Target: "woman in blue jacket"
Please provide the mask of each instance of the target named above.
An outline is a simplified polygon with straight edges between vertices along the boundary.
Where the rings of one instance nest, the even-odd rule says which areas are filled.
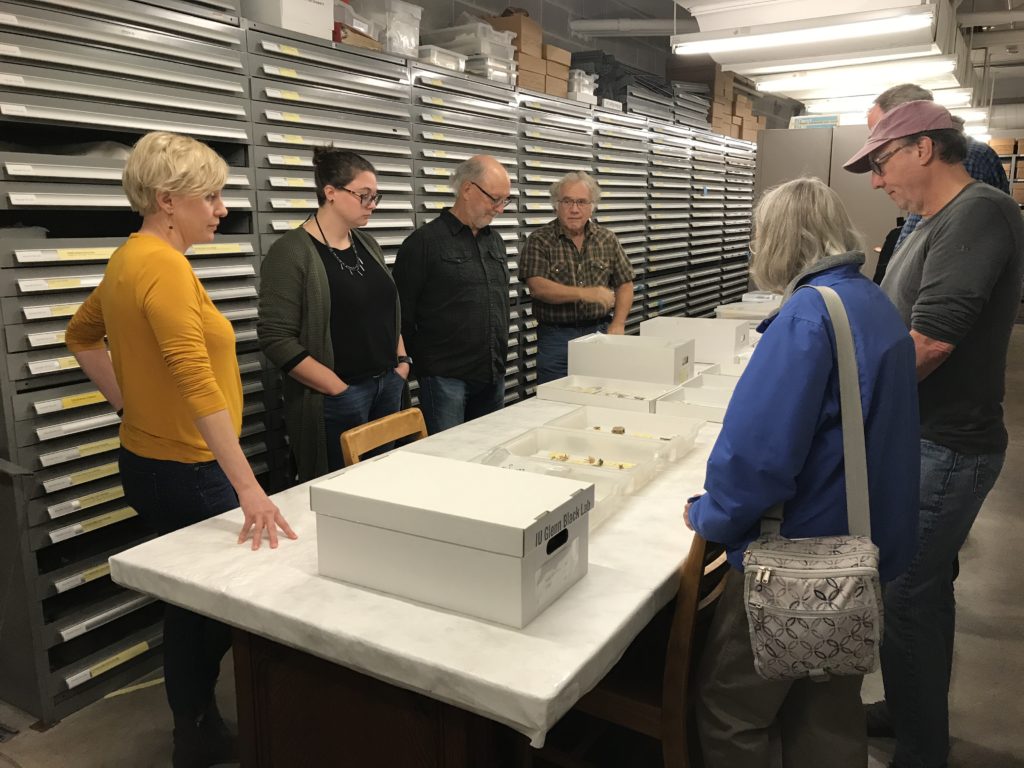
[[[857,235],[838,195],[818,179],[802,178],[766,192],[755,213],[755,239],[751,246],[751,273],[760,288],[783,293],[782,309],[758,328],[763,334],[736,388],[707,466],[704,495],[685,508],[686,523],[706,539],[725,544],[732,568],[742,572],[742,553],[759,534],[762,515],[778,503],[784,503],[783,537],[800,538],[848,533],[835,336],[823,300],[816,290],[795,290],[804,285],[829,286],[839,294],[848,314],[854,339],[864,417],[872,538],[879,549],[881,580],[890,581],[908,565],[916,541],[919,470],[919,428],[914,346],[897,311],[877,286],[859,272],[864,260]],[[861,677],[834,677],[826,682],[765,680],[755,672],[743,599],[743,576],[733,573],[716,611],[698,675],[697,723],[707,768],[769,766],[769,733],[776,728],[781,737],[784,768],[823,766],[863,768],[867,761],[867,742],[859,693]]]

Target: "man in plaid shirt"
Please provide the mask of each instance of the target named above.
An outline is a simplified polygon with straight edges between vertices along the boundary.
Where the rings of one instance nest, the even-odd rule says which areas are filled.
[[[967,136],[967,155],[964,161],[965,168],[971,177],[1010,194],[1009,182],[1002,164],[996,152],[991,147]],[[868,113],[868,126],[870,131],[884,114],[899,104],[918,100],[933,101],[933,96],[930,91],[914,84],[902,84],[888,89],[877,97]],[[906,219],[896,243],[894,253],[898,250],[903,241],[915,230],[921,220],[921,215],[911,213]],[[954,116],[954,121],[959,121],[962,127],[962,120]]]
[[[551,185],[551,201],[558,218],[535,230],[528,238],[521,260],[519,274],[525,281],[533,297],[533,313],[538,323],[537,382],[541,384],[567,375],[567,344],[573,339],[596,332],[623,334],[625,321],[633,301],[633,269],[615,234],[592,220],[593,212],[600,198],[600,190],[595,180],[587,173],[573,171]],[[614,309],[610,322],[607,314]]]

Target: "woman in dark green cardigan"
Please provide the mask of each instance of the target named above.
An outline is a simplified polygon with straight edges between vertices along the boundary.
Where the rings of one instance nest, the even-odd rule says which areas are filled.
[[[401,321],[397,291],[377,242],[358,228],[365,226],[381,197],[373,166],[358,154],[330,147],[315,149],[313,159],[319,208],[304,224],[274,242],[261,267],[258,332],[260,344],[268,359],[285,373],[283,387],[286,426],[300,482],[343,467],[339,436],[343,431],[400,410],[410,365],[400,333]]]

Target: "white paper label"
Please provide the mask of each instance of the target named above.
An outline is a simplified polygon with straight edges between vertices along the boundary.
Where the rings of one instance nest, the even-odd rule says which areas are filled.
[[[0,114],[25,116],[28,112],[26,106],[17,104],[0,104]]]
[[[11,14],[4,13],[0,13],[0,23],[16,26],[19,24],[17,17]]]

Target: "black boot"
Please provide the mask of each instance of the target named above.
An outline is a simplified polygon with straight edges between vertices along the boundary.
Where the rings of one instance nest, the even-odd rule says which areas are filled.
[[[215,700],[211,700],[210,704],[199,722],[199,729],[206,752],[211,764],[238,762],[239,757],[237,734],[226,724],[219,711]]]
[[[890,714],[885,700],[881,700],[864,706],[867,735],[871,738],[891,738],[895,736]]]
[[[207,758],[207,752],[198,720],[190,718],[184,718],[176,716],[173,737],[172,768],[207,768],[210,764]]]

